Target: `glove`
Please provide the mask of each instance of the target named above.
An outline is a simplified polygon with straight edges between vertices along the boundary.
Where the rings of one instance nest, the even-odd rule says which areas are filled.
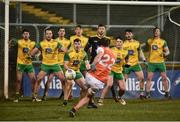
[[[91,64],[91,70],[94,71],[96,70],[95,64]]]
[[[125,64],[124,66],[125,68],[129,68],[131,66],[129,64]]]

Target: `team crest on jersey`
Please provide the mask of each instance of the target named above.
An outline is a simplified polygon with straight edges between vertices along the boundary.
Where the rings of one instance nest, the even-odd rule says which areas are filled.
[[[134,50],[128,50],[128,54],[131,55],[135,54],[134,53]]]
[[[74,60],[73,63],[74,66],[76,66],[81,62],[78,60]]]
[[[52,49],[50,48],[46,48],[45,52],[46,50],[46,53],[52,53]]]
[[[29,48],[23,48],[23,53],[28,53],[29,52]]]
[[[121,61],[120,57],[119,59],[118,57],[115,62],[116,63],[120,63]]]
[[[159,49],[158,48],[158,46],[156,45],[152,45],[152,49],[155,50]]]

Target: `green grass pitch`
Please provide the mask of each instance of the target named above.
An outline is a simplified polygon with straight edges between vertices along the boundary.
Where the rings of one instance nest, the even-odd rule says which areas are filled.
[[[47,101],[43,101],[38,103],[36,102],[32,102],[30,98],[22,98],[22,99],[19,103],[15,103],[14,104],[12,100],[0,100],[0,120],[3,121],[7,121],[5,120],[12,121],[12,120],[19,121],[63,121],[61,120],[68,121],[93,121],[118,121],[123,121],[127,120],[132,121],[146,121],[144,120],[153,121],[175,121],[180,120],[180,100],[136,100],[138,99],[132,100],[127,100],[127,105],[124,106],[119,103],[115,103],[112,99],[105,99],[104,104],[105,102],[105,106],[101,106],[97,109],[87,109],[86,106],[79,110],[77,113],[76,117],[72,118],[70,118],[68,112],[72,107],[76,102],[77,104],[78,99],[74,99],[73,101],[69,102],[67,106],[62,106],[62,100],[52,99],[48,99]]]

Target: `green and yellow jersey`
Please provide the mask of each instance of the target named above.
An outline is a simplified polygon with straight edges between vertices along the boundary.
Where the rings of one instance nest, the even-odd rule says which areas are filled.
[[[16,42],[16,43],[18,46],[17,62],[17,64],[31,65],[32,64],[32,60],[29,58],[27,57],[31,56],[29,54],[33,49],[35,46],[35,42],[30,40],[27,40],[27,41],[23,39],[21,39]]]
[[[70,49],[74,49],[73,43],[74,45],[74,40],[78,38],[79,39],[81,40],[81,44],[83,49],[85,48],[88,42],[88,38],[84,37],[85,36],[80,36],[80,37],[76,35],[70,37],[71,47]]]
[[[159,38],[159,39],[150,38],[149,40],[148,38],[147,44],[148,42],[149,50],[150,50],[149,61],[151,63],[160,63],[164,62],[165,59],[164,58],[163,52],[165,47],[167,47],[167,44],[165,40]]]
[[[129,65],[133,66],[137,64],[138,64],[139,60],[139,52],[138,54],[139,50],[141,50],[139,41],[135,40],[134,41],[130,41],[126,40],[123,45],[123,49],[128,51],[129,60],[127,61],[129,61]]]
[[[88,57],[86,52],[82,49],[78,52],[74,51],[76,50],[71,50],[65,54],[64,59],[64,61],[69,61],[68,66],[69,68],[75,70],[75,71],[79,71],[80,69],[81,62],[84,61],[88,60]]]
[[[63,47],[67,49],[69,49],[70,45],[70,41],[69,40],[65,38],[61,39],[59,38],[54,39],[62,45],[62,47]],[[64,58],[65,52],[60,50],[58,52],[58,63],[61,65],[65,64],[64,63]]]
[[[58,63],[58,48],[59,50],[62,46],[60,43],[52,39],[50,41],[44,40],[39,43],[39,45],[38,43],[36,47],[40,49],[42,52],[42,59],[43,57],[42,61],[42,64],[49,65],[59,64]]]
[[[117,58],[116,59],[115,63],[112,67],[112,71],[116,72],[117,73],[122,73],[123,69],[123,65],[126,63],[125,59],[128,55],[128,51],[123,49],[119,49],[115,47],[111,48],[112,52],[113,51]]]

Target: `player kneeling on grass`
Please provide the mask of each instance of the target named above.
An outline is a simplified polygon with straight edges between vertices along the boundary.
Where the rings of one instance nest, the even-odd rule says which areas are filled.
[[[117,37],[116,40],[116,46],[110,49],[113,51],[117,58],[116,59],[115,63],[112,67],[111,74],[112,79],[118,83],[119,91],[119,97],[118,102],[119,102],[123,105],[127,104],[126,103],[126,101],[121,97],[124,95],[126,88],[126,86],[123,74],[122,73],[123,69],[123,65],[126,63],[128,63],[128,51],[124,50],[123,49],[123,42],[121,37]],[[103,105],[103,100],[105,96],[106,93],[104,93],[104,88],[100,98],[98,102],[98,105]]]
[[[65,84],[65,88],[64,99],[63,105],[67,105],[67,101],[70,95],[72,86],[73,84],[73,80],[75,81],[82,90],[81,91],[82,93],[86,93],[87,88],[85,84],[86,84],[85,80],[83,76],[80,71],[80,66],[82,61],[84,61],[87,69],[90,69],[90,65],[88,59],[87,53],[81,48],[81,40],[77,38],[76,40],[75,38],[73,45],[74,45],[74,49],[71,50],[65,54],[64,59],[64,67],[66,71],[67,69],[66,73],[69,69],[69,71],[73,71],[73,69],[76,73],[76,77],[74,78],[70,78],[66,77],[67,80]]]
[[[98,90],[103,88],[104,84],[107,84],[114,81],[112,81],[112,76],[110,76],[111,66],[115,63],[116,57],[112,51],[108,46],[108,43],[106,41],[102,40],[103,41],[99,41],[100,47],[98,47],[97,52],[97,54],[95,58],[94,59],[93,63],[91,65],[91,69],[86,75],[86,81],[89,86],[90,86],[87,91],[85,96],[69,111],[70,116],[73,117],[75,116],[75,112],[77,111],[86,104],[88,103],[93,96]]]

